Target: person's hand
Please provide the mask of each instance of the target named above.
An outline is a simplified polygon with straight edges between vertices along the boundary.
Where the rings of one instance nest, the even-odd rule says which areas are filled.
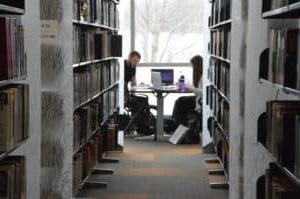
[[[188,90],[193,90],[194,89],[193,85],[189,84],[186,84],[187,91]]]

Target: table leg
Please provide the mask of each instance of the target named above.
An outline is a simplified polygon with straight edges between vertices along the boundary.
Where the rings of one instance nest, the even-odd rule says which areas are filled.
[[[157,111],[156,126],[157,136],[156,136],[158,141],[166,141],[168,138],[169,137],[165,137],[164,128],[164,97],[162,92],[158,92],[157,95]]]

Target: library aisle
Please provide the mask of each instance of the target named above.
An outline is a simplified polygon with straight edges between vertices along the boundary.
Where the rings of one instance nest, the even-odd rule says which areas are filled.
[[[175,146],[168,143],[135,141],[133,139],[127,138],[125,142],[125,148],[123,153],[112,153],[108,156],[120,159],[120,164],[106,163],[102,163],[97,167],[104,168],[111,168],[115,169],[114,175],[95,175],[91,177],[97,181],[105,181],[109,184],[107,188],[90,188],[81,190],[77,198],[90,198],[113,199],[202,199],[228,199],[228,190],[224,189],[211,189],[209,185],[207,170],[204,164],[204,155],[198,145],[183,145]]]

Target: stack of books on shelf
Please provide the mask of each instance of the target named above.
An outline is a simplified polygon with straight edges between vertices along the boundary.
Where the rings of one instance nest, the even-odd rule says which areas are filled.
[[[209,132],[212,137],[216,154],[218,158],[223,169],[224,169],[227,180],[228,180],[229,168],[229,144],[228,139],[225,138],[223,130],[221,129],[218,123],[213,116],[208,119],[208,128]]]
[[[119,64],[117,60],[113,60],[111,61],[103,62],[90,65],[89,67],[81,68],[76,68],[74,71],[74,106],[77,107],[82,103],[93,97],[98,95],[102,91],[109,88],[114,85],[118,81],[119,73]]]
[[[231,13],[231,0],[212,0],[212,4],[211,17],[209,17],[209,26],[212,26],[219,23],[230,19]]]
[[[22,156],[9,156],[4,159],[0,161],[0,183],[1,187],[0,192],[0,196],[1,198],[16,199],[25,199],[25,186],[26,182],[25,175],[25,158]]]
[[[108,57],[121,57],[122,55],[122,36],[114,34],[110,34],[107,32],[103,32],[99,33],[96,33],[95,36],[95,59],[102,59]]]
[[[98,161],[98,157],[102,155],[100,149],[99,151],[100,141],[99,136],[94,136],[79,152],[74,155],[73,160],[73,194],[75,195],[79,190],[82,186],[83,182],[92,174],[93,169]]]
[[[94,47],[95,49],[95,45],[94,38],[95,30],[91,29],[85,27],[73,26],[73,32],[74,36],[73,38],[74,42],[73,51],[73,63],[77,63],[82,62],[93,60],[95,58],[94,51],[95,53]]]
[[[211,54],[224,59],[228,59],[230,58],[231,40],[231,31],[230,27],[226,26],[224,26],[217,29],[212,29],[211,34],[211,41],[210,52]]]
[[[79,108],[74,114],[74,121],[73,119],[74,125],[74,143],[73,141],[74,150],[76,150],[81,146],[85,144],[92,135],[96,133],[97,129],[100,127],[99,120],[101,109],[100,103],[94,102],[85,107],[81,108]]]
[[[93,29],[82,27],[74,26],[74,38],[73,55],[74,53],[73,62],[74,64],[82,62],[91,61],[96,59],[97,60],[103,59],[111,57],[122,57],[122,36],[114,34],[108,33],[110,32],[104,31],[100,32]]]
[[[95,23],[107,26],[113,28],[118,29],[119,27],[119,17],[116,1],[106,0],[74,0],[73,3],[73,18],[79,21],[86,22]]]
[[[290,171],[290,173],[300,180],[300,131],[299,127],[300,123],[300,101],[271,101],[267,103],[266,117],[267,121],[266,142],[266,147],[272,154],[276,159],[278,163]]]
[[[116,3],[110,0],[102,0],[102,17],[101,15],[102,21],[100,22],[105,25],[110,27],[119,28],[119,13],[117,8]]]
[[[19,143],[28,137],[29,112],[29,92],[28,85],[16,84],[12,84],[7,86],[0,88],[0,154],[3,153],[8,152],[15,148],[17,145]]]
[[[211,108],[214,118],[226,139],[229,139],[229,103],[220,96],[217,90],[212,86],[208,86],[207,89],[207,94],[208,92],[207,99],[207,105]]]
[[[26,57],[24,49],[24,30],[19,18],[15,17],[0,16],[0,80],[6,80],[13,79],[26,76]]]
[[[300,90],[300,78],[299,49],[300,33],[299,29],[271,29],[270,32],[269,55],[268,76],[267,76],[269,81],[294,89]]]
[[[285,174],[274,164],[270,163],[270,167],[266,172],[265,193],[265,198],[270,199],[298,199],[300,195],[300,190],[299,185],[297,186],[291,179],[287,178]]]
[[[220,62],[214,59],[211,59],[208,71],[208,78],[224,96],[225,97],[229,99],[230,97],[230,64],[224,62]]]
[[[266,114],[262,114],[259,120],[259,133],[264,133],[264,135],[258,135],[259,141],[272,155],[275,162],[270,163],[270,167],[266,172],[266,188],[265,193],[268,199],[295,199],[299,197],[300,193],[300,141],[300,131],[299,127],[300,121],[300,101],[268,101],[266,107]]]

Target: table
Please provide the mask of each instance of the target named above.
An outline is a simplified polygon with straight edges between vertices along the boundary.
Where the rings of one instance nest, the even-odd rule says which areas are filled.
[[[156,127],[156,134],[149,137],[150,136],[138,138],[140,140],[147,139],[151,139],[154,137],[155,140],[162,141],[166,141],[169,139],[169,135],[166,135],[164,131],[164,99],[168,94],[173,93],[191,93],[193,92],[189,90],[181,91],[176,88],[176,89],[165,88],[157,89],[149,87],[142,87],[136,86],[132,88],[131,87],[130,93],[152,93],[156,96],[157,100],[157,108]]]

